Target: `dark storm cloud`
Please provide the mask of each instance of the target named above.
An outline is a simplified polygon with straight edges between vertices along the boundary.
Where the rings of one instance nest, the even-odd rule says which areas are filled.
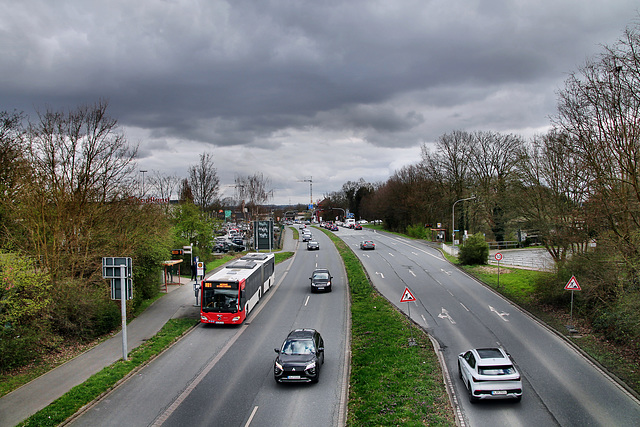
[[[515,132],[544,128],[554,111],[555,93],[568,74],[600,49],[598,45],[612,43],[637,16],[637,3],[630,0],[537,1],[511,0],[400,0],[378,1],[192,0],[172,1],[152,0],[72,1],[0,0],[0,110],[66,109],[107,98],[110,112],[124,127],[139,129],[146,160],[184,143],[191,147],[251,147],[278,150],[292,140],[310,147],[359,140],[373,147],[413,148],[454,129],[486,129]]]

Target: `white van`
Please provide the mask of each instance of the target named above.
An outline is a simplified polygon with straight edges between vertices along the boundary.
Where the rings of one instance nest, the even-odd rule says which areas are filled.
[[[344,227],[351,228],[353,228],[355,225],[355,219],[351,218],[347,218],[344,223]]]

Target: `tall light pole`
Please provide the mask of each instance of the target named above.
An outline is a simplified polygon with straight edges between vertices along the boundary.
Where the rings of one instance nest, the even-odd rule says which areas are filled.
[[[298,182],[309,182],[310,188],[310,205],[313,205],[312,188],[312,176],[311,176],[307,179],[298,180]]]
[[[476,197],[475,195],[468,198],[460,199],[458,200],[453,203],[452,212],[452,249],[455,245],[455,206],[458,202],[470,200],[477,198]]]

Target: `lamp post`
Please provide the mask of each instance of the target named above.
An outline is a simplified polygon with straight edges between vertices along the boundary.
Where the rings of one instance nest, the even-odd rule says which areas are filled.
[[[455,245],[455,206],[458,202],[470,200],[477,198],[476,197],[475,195],[468,198],[460,199],[458,200],[453,203],[452,212],[452,249]]]

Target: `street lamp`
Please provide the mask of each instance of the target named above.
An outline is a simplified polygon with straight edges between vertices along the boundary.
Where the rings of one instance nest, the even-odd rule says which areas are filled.
[[[476,197],[475,195],[468,198],[460,199],[453,203],[452,212],[452,249],[455,245],[455,206],[458,202],[470,200],[477,198]]]

